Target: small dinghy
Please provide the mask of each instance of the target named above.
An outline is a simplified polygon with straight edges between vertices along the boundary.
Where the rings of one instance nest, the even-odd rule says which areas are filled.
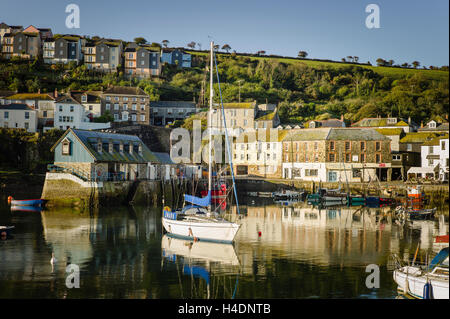
[[[38,199],[20,200],[16,200],[12,199],[10,203],[11,203],[12,206],[41,206],[44,204],[44,200],[42,199]]]
[[[436,211],[436,208],[432,208],[434,209],[425,209],[413,210],[409,210],[407,211],[410,220],[428,220],[433,218]]]

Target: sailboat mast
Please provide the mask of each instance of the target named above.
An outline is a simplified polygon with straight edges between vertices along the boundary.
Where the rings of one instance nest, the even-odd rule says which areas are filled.
[[[212,197],[211,190],[212,192],[212,124],[213,102],[213,98],[214,94],[213,85],[213,54],[214,44],[211,40],[210,47],[210,97],[209,122],[209,154],[208,185],[208,194]],[[208,209],[211,214],[211,201],[212,203],[211,199],[208,208]]]

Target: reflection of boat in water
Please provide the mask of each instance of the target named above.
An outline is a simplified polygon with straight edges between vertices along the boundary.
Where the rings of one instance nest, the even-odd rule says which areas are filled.
[[[162,245],[163,256],[174,255],[179,255],[188,258],[205,261],[214,262],[218,262],[222,264],[239,265],[239,261],[233,245],[229,244],[224,244],[212,242],[196,241],[198,242],[189,241],[173,237],[167,234],[162,237]]]
[[[42,211],[42,207],[40,206],[28,206],[12,205],[11,207],[11,211],[20,212],[40,212]]]
[[[275,201],[292,200],[298,200],[303,201],[307,195],[308,194],[304,191],[282,190],[281,191],[275,192],[272,193],[272,197]]]
[[[402,266],[399,264],[397,269],[394,272],[393,277],[398,286],[398,290],[403,293],[418,299],[449,299],[449,248],[447,247],[439,252],[433,259],[430,264],[425,267],[417,266]]]
[[[191,278],[191,286],[196,286],[195,289],[190,289],[191,293],[195,292],[196,296],[191,297],[211,298],[220,297],[219,295],[215,296],[211,296],[211,292],[218,294],[219,286],[223,286],[224,294],[226,293],[225,284],[225,278],[221,283],[219,272],[229,275],[231,273],[239,274],[239,269],[240,263],[232,244],[225,244],[201,241],[197,242],[189,241],[173,237],[169,235],[164,235],[161,244],[163,260],[162,267],[164,264],[164,260],[176,265],[179,276],[178,268],[181,263],[182,267],[182,272],[186,279]],[[198,279],[197,284],[194,279]],[[181,277],[179,279],[181,286]]]

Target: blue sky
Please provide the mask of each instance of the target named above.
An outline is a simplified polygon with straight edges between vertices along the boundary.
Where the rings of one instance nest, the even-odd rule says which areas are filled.
[[[170,46],[183,46],[192,41],[201,43],[203,49],[207,48],[210,36],[220,45],[227,43],[236,51],[254,53],[262,49],[268,54],[296,56],[299,50],[307,51],[310,58],[339,60],[349,55],[359,57],[360,62],[370,61],[374,64],[377,58],[392,59],[399,64],[416,60],[427,66],[432,65],[436,66],[449,65],[449,0],[410,1],[404,0],[327,0],[306,1],[296,0],[183,0],[159,1],[117,0],[0,0],[0,20],[9,24],[27,26],[31,24],[40,27],[51,27],[54,33],[66,33],[117,38],[130,41],[139,35],[154,43],[166,39],[170,41]],[[66,16],[65,9],[69,3],[78,4],[81,12],[81,29],[67,29],[65,25]],[[380,9],[381,29],[367,29],[364,22],[369,14],[365,12],[366,5],[376,3]]]

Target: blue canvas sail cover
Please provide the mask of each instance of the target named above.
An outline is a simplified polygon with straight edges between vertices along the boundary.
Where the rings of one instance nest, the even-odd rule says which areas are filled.
[[[207,196],[202,198],[189,195],[185,194],[184,196],[184,200],[198,206],[205,207],[209,206],[211,201],[211,191],[209,191]]]
[[[434,257],[429,266],[428,269],[430,271],[436,266],[442,263],[449,255],[449,247],[445,247]]]
[[[203,267],[195,266],[191,266],[185,265],[183,271],[185,274],[192,275],[196,277],[199,277],[205,280],[208,285],[210,282],[209,272],[204,268]]]

